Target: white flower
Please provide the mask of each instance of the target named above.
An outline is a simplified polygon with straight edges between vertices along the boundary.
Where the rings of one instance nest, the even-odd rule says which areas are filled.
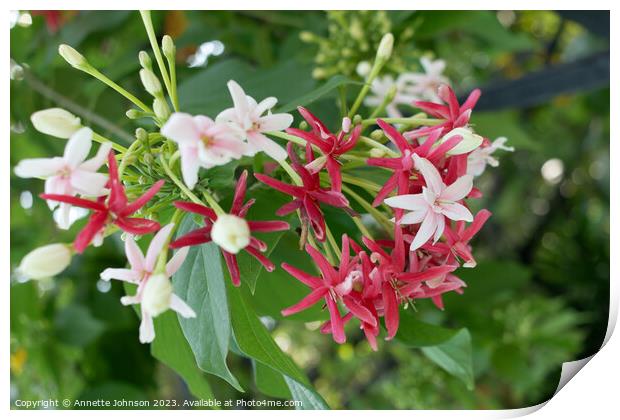
[[[31,115],[31,121],[36,130],[42,133],[56,137],[66,139],[72,136],[75,132],[81,128],[80,118],[61,108],[50,108],[45,110],[37,111]]]
[[[244,219],[234,215],[228,214],[224,214],[218,216],[211,230],[211,236],[213,241],[224,250],[230,253],[235,254],[249,245],[250,241],[250,229],[247,222]]]
[[[216,122],[227,123],[239,136],[242,140],[246,140],[249,146],[247,153],[250,157],[261,150],[277,161],[285,160],[288,154],[282,147],[261,133],[273,131],[280,131],[290,127],[293,121],[292,115],[284,113],[271,114],[270,110],[276,105],[277,101],[276,97],[268,97],[259,103],[253,98],[245,94],[240,85],[232,80],[227,83],[235,106],[222,111],[216,118]],[[269,113],[263,116],[265,112]]]
[[[71,260],[72,252],[70,247],[64,244],[56,243],[37,248],[26,255],[22,260],[17,270],[19,274],[31,279],[42,279],[52,277],[60,273],[70,264]]]
[[[21,160],[14,170],[16,175],[23,178],[45,178],[45,194],[75,195],[80,194],[93,197],[101,196],[107,193],[105,186],[109,176],[96,172],[105,162],[111,147],[111,143],[102,144],[97,153],[93,158],[86,160],[92,146],[92,131],[88,128],[84,127],[73,134],[67,143],[62,157],[29,159]],[[66,230],[71,224],[70,205],[48,200],[49,207],[53,210],[60,205],[60,210],[58,215],[59,227]]]
[[[499,165],[499,161],[491,155],[497,150],[503,150],[513,152],[515,147],[504,146],[508,139],[504,137],[499,137],[488,146],[487,147],[483,147],[473,151],[468,157],[467,168],[467,173],[475,177],[480,176],[484,171],[487,165],[492,167],[496,167]]]
[[[422,174],[426,185],[420,194],[409,194],[386,198],[385,203],[393,207],[412,211],[401,217],[400,224],[414,224],[421,223],[419,229],[410,246],[410,250],[414,250],[425,244],[432,236],[434,242],[438,241],[443,233],[445,226],[445,217],[454,220],[462,220],[472,222],[473,216],[467,208],[458,202],[467,196],[473,187],[473,178],[470,174],[462,176],[449,186],[444,184],[439,173],[431,162],[414,154],[413,158],[416,169]]]
[[[442,75],[445,65],[444,60],[437,60],[433,61],[425,57],[420,59],[424,72],[418,73],[409,72],[401,73],[395,80],[392,76],[388,75],[376,78],[371,85],[371,93],[364,101],[367,106],[379,106],[388,95],[391,89],[396,86],[396,93],[393,99],[386,107],[386,112],[389,117],[394,118],[398,118],[402,117],[402,113],[398,110],[398,105],[412,105],[413,101],[423,100],[435,102],[441,102],[437,95],[437,89],[439,85],[449,83],[448,79]]]
[[[195,185],[198,179],[198,172],[200,167],[209,168],[227,163],[234,159],[240,159],[247,150],[247,146],[233,131],[229,126],[221,123],[215,123],[209,118],[205,116],[193,116],[183,113],[174,113],[168,120],[161,130],[162,135],[178,143],[181,156],[181,169],[185,183],[191,190]]]
[[[106,280],[115,279],[139,285],[135,296],[124,296],[121,300],[122,305],[141,304],[141,311],[142,319],[140,327],[140,343],[152,342],[155,337],[153,318],[170,308],[185,318],[192,318],[196,316],[195,312],[180,298],[172,290],[172,286],[169,279],[182,265],[189,251],[188,247],[181,248],[170,260],[165,267],[165,272],[156,273],[154,272],[158,259],[174,225],[169,224],[159,230],[153,238],[148,249],[145,257],[133,238],[129,236],[125,242],[125,252],[130,265],[130,269],[122,268],[108,268],[101,273],[101,279]]]

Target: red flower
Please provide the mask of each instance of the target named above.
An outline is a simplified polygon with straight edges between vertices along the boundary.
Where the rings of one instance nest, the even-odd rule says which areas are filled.
[[[299,129],[291,128],[286,130],[288,133],[304,139],[309,143],[319,148],[324,156],[310,162],[305,167],[313,173],[318,172],[326,166],[331,180],[333,190],[340,191],[342,184],[340,169],[340,164],[337,159],[340,155],[345,153],[354,148],[361,134],[361,125],[357,125],[349,135],[342,129],[337,135],[330,132],[320,120],[304,107],[299,106],[298,111],[310,126],[312,131],[308,132]]]
[[[107,186],[110,190],[110,195],[101,197],[94,201],[67,195],[55,194],[40,194],[41,198],[70,204],[74,206],[85,208],[93,211],[86,226],[80,231],[75,240],[74,247],[78,253],[82,253],[87,246],[95,239],[102,239],[101,235],[106,226],[111,223],[116,225],[125,232],[136,235],[141,235],[156,231],[160,228],[160,224],[155,221],[143,218],[129,217],[144,206],[160,189],[165,181],[161,180],[152,185],[144,194],[129,204],[122,184],[118,176],[118,170],[114,153],[111,151],[108,156],[109,178]]]
[[[218,217],[215,211],[208,207],[190,202],[178,201],[174,203],[177,208],[204,216],[205,226],[190,232],[178,238],[170,244],[171,249],[211,242],[211,230]],[[244,218],[254,202],[253,198],[244,204],[247,182],[248,171],[244,171],[238,180],[235,189],[233,200],[229,214]],[[250,242],[243,250],[255,258],[270,272],[274,270],[274,264],[261,253],[267,251],[267,245],[262,241],[250,235]],[[250,232],[267,232],[280,231],[289,229],[289,223],[282,221],[247,221]],[[234,285],[240,286],[240,272],[235,254],[226,251],[222,248],[222,252]]]
[[[346,339],[343,326],[345,321],[338,308],[337,302],[341,300],[351,313],[365,323],[378,328],[377,318],[367,308],[360,304],[352,293],[354,280],[351,276],[351,270],[357,263],[357,258],[351,259],[349,252],[349,240],[347,236],[343,235],[341,263],[338,269],[334,268],[320,252],[310,245],[306,245],[306,251],[316,263],[321,273],[320,277],[312,276],[284,262],[281,267],[294,277],[311,288],[312,292],[299,302],[281,311],[285,317],[301,311],[324,299],[330,314],[330,330],[336,343],[344,343]]]
[[[480,89],[474,89],[463,104],[459,105],[458,100],[452,88],[447,85],[441,85],[438,89],[438,95],[446,105],[442,105],[431,102],[414,101],[413,105],[419,108],[428,114],[437,118],[445,119],[446,121],[437,126],[430,127],[414,130],[404,134],[408,137],[413,134],[426,134],[438,127],[442,127],[442,134],[445,134],[455,128],[462,127],[467,125],[471,116],[471,113],[481,94]]]
[[[255,174],[255,177],[261,182],[285,194],[293,196],[293,201],[282,206],[276,211],[276,215],[281,216],[287,215],[300,208],[302,223],[311,225],[316,238],[321,242],[325,240],[325,221],[319,203],[323,203],[340,208],[348,208],[349,203],[345,196],[339,191],[327,190],[320,187],[320,181],[318,173],[312,173],[303,166],[295,155],[292,149],[292,145],[289,143],[288,151],[292,162],[291,166],[300,177],[302,181],[303,186],[290,185],[262,174]],[[314,158],[310,147],[306,147],[306,154],[309,162]]]
[[[371,158],[367,159],[367,165],[383,167],[395,171],[386,182],[373,201],[373,206],[378,206],[397,187],[399,195],[408,194],[411,186],[416,184],[410,179],[414,172],[414,163],[412,157],[414,153],[425,158],[433,163],[437,163],[444,155],[461,141],[462,137],[457,135],[453,136],[435,148],[432,148],[441,135],[441,129],[437,128],[427,133],[428,137],[423,144],[416,146],[408,142],[402,134],[395,128],[379,118],[377,122],[391,142],[397,147],[401,154],[401,157],[391,158]],[[413,139],[420,137],[416,135],[411,138]]]
[[[57,32],[60,27],[62,22],[62,18],[61,11],[53,10],[33,10],[29,12],[33,15],[40,15],[44,16],[48,30],[52,33]]]

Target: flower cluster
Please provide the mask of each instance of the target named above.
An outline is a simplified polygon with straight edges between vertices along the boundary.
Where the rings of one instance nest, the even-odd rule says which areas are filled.
[[[468,202],[482,195],[473,182],[488,166],[497,166],[496,150],[511,150],[503,137],[492,142],[475,133],[468,121],[481,92],[474,90],[462,105],[451,88],[443,83],[441,62],[426,62],[427,75],[407,75],[421,90],[411,91],[410,104],[423,112],[412,117],[376,118],[385,111],[386,100],[382,100],[366,119],[357,113],[374,81],[391,56],[395,38],[387,33],[381,40],[368,77],[350,109],[344,102],[338,128],[334,132],[305,106],[297,107],[302,123],[292,128],[294,117],[287,113],[272,113],[278,99],[271,97],[258,101],[248,95],[235,80],[227,82],[233,105],[213,118],[203,115],[190,115],[179,110],[174,77],[175,48],[171,37],[164,37],[161,51],[167,60],[169,73],[159,57],[160,82],[147,52],[140,52],[140,78],[147,93],[153,97],[152,108],[101,74],[80,53],[63,44],[58,51],[72,66],[108,84],[136,106],[127,112],[129,119],[150,118],[159,129],[150,133],[138,127],[135,140],[128,148],[103,137],[66,111],[55,108],[32,114],[33,126],[45,134],[68,139],[63,157],[22,160],[14,169],[19,177],[45,179],[45,198],[59,227],[67,230],[76,219],[90,215],[71,245],[58,243],[34,250],[23,259],[18,270],[25,276],[38,279],[56,275],[69,265],[72,255],[100,245],[108,236],[122,230],[128,267],[108,268],[101,273],[102,280],[121,280],[135,286],[135,294],[121,298],[123,305],[140,304],[140,342],[151,342],[155,337],[153,318],[170,309],[189,319],[197,315],[174,291],[172,276],[182,266],[190,247],[212,242],[219,247],[234,287],[243,285],[238,253],[246,252],[270,272],[277,268],[267,256],[267,245],[259,235],[290,230],[294,214],[299,220],[300,246],[317,267],[317,273],[305,273],[287,261],[281,267],[312,290],[302,301],[281,311],[285,315],[294,314],[322,301],[330,315],[320,330],[341,344],[346,340],[344,325],[356,317],[372,348],[376,350],[383,317],[388,340],[397,334],[400,308],[421,299],[430,299],[442,310],[444,293],[462,293],[465,283],[455,274],[458,267],[472,268],[477,264],[470,243],[492,213],[484,209],[473,215]],[[251,220],[248,215],[255,201],[250,183],[290,196],[290,201],[272,211],[284,220]],[[220,206],[220,192],[212,188],[210,169],[231,163],[241,167],[227,212]],[[358,231],[343,233],[338,244],[328,207],[351,219]],[[204,225],[180,235],[175,232],[182,218],[195,215],[202,217]],[[378,184],[375,178],[356,171],[361,168],[384,173],[386,181]],[[153,233],[146,254],[138,247],[137,239]],[[272,160],[250,161],[260,151]],[[101,143],[97,152],[89,158],[93,140]],[[232,180],[219,180],[228,187]],[[99,172],[107,162],[107,173]]]

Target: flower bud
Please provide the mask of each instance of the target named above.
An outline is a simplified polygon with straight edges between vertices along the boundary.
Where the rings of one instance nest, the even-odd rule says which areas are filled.
[[[359,62],[356,68],[356,71],[358,75],[364,78],[369,74],[371,70],[371,66],[369,62],[367,61],[362,61],[360,62]]]
[[[149,277],[143,290],[141,304],[144,311],[151,316],[155,317],[169,309],[173,291],[172,285],[168,277],[163,273],[158,273]]]
[[[381,148],[372,148],[370,151],[370,156],[374,158],[381,158],[386,156],[386,154],[385,149]]]
[[[156,75],[152,71],[148,69],[142,68],[139,73],[142,83],[147,92],[153,96],[156,97],[162,96],[162,87],[160,82]]]
[[[67,268],[71,261],[72,251],[70,247],[65,244],[60,243],[56,243],[34,249],[23,258],[18,268],[19,273],[30,279],[42,279],[52,277],[58,274]]]
[[[351,119],[347,117],[344,117],[342,121],[342,131],[348,134],[351,128]]]
[[[162,51],[165,57],[166,56],[169,60],[174,60],[176,53],[176,48],[172,39],[169,35],[164,35],[163,39],[162,40]]]
[[[80,118],[61,108],[50,108],[45,110],[37,111],[31,115],[31,121],[36,130],[42,133],[56,137],[66,139],[72,136],[75,132],[81,128]]]
[[[58,49],[59,54],[73,67],[78,69],[83,70],[88,66],[88,63],[84,56],[70,46],[66,44],[61,44]]]
[[[224,250],[230,253],[236,254],[250,244],[250,230],[248,224],[244,219],[234,215],[228,214],[222,214],[224,215],[219,215],[212,228],[211,233],[212,240]]]
[[[170,114],[170,110],[168,105],[166,101],[163,97],[159,97],[154,99],[153,105],[153,109],[156,117],[165,122],[169,118]]]
[[[147,69],[152,70],[152,61],[149,55],[146,51],[140,51],[138,56],[140,64],[144,69]]]
[[[127,110],[125,114],[127,118],[133,120],[144,117],[145,114],[137,109],[132,108],[128,110]]]
[[[373,130],[370,134],[370,137],[374,140],[378,141],[382,139],[384,135],[383,131],[380,129],[375,129],[377,130]]]
[[[390,33],[386,33],[382,38],[379,45],[376,56],[377,60],[386,61],[389,59],[392,53],[394,41],[394,36]]]
[[[448,133],[440,140],[440,144],[446,141],[454,136],[461,136],[462,140],[454,147],[445,153],[450,156],[463,154],[468,153],[474,150],[479,147],[482,143],[484,139],[480,136],[474,133],[471,129],[464,127],[460,127],[452,130]]]

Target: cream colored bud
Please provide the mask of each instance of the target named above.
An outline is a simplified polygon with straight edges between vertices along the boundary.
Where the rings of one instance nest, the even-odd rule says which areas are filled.
[[[152,70],[152,61],[149,55],[146,51],[140,51],[138,56],[140,64],[144,69],[147,69]]]
[[[173,291],[172,283],[166,275],[162,273],[158,273],[149,277],[143,290],[141,304],[144,311],[151,316],[155,317],[169,309]]]
[[[174,59],[174,58],[176,54],[176,48],[172,39],[169,35],[164,35],[163,39],[162,40],[162,51],[164,55],[165,56],[169,59]]]
[[[369,62],[367,61],[362,61],[360,62],[359,62],[356,68],[356,71],[358,75],[364,78],[368,76],[371,70],[371,66]]]
[[[31,115],[31,121],[36,130],[45,134],[60,138],[67,139],[73,135],[78,130],[82,127],[81,124],[80,118],[61,108],[51,108],[38,111]]]
[[[384,149],[380,148],[372,148],[370,151],[370,156],[374,158],[378,158],[385,157],[386,155],[386,153]]]
[[[394,36],[390,33],[386,33],[382,38],[379,45],[376,56],[378,60],[387,61],[390,57],[392,53],[394,41]]]
[[[153,109],[156,117],[162,121],[166,121],[169,117],[171,113],[168,105],[165,99],[162,97],[160,98],[155,98],[153,105]]]
[[[72,66],[76,68],[81,70],[85,69],[88,65],[88,63],[84,56],[70,46],[66,44],[61,44],[58,49],[59,54]]]
[[[440,144],[446,141],[452,137],[457,135],[462,137],[462,139],[456,146],[449,150],[446,154],[450,156],[463,154],[468,153],[474,150],[479,147],[482,143],[484,139],[480,136],[474,133],[471,129],[464,127],[460,127],[452,130],[442,137],[439,143]]]
[[[139,73],[142,83],[147,92],[153,96],[158,97],[162,96],[162,87],[160,82],[156,75],[152,71],[148,69],[142,68]]]
[[[71,261],[72,251],[68,245],[60,243],[56,243],[34,249],[23,258],[18,268],[19,274],[31,279],[43,279],[55,276],[67,268]]]
[[[212,228],[211,233],[212,240],[224,250],[230,253],[235,254],[249,245],[250,241],[250,230],[248,224],[244,219],[234,215],[228,214],[219,215]]]

